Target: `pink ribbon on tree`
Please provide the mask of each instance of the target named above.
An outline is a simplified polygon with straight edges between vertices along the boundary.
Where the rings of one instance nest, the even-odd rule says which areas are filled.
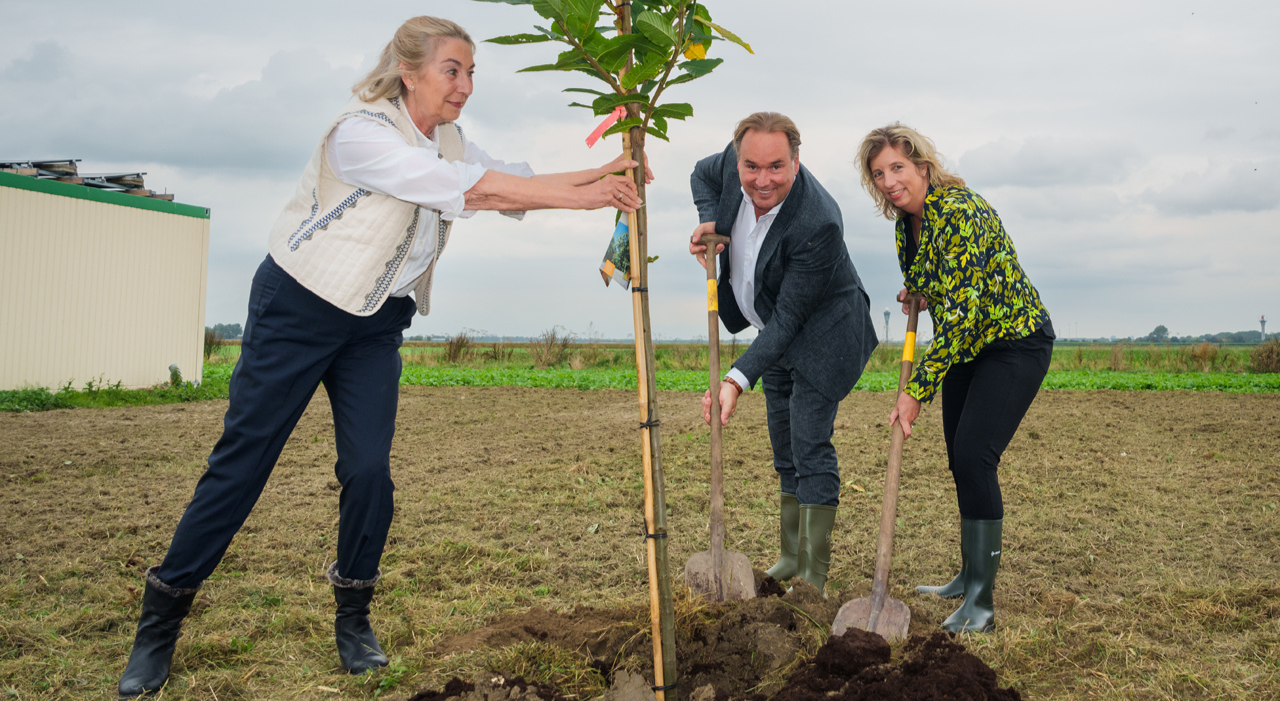
[[[625,106],[620,105],[603,120],[591,133],[586,139],[586,143],[589,148],[594,146],[604,133],[620,119],[626,115],[626,110]]]

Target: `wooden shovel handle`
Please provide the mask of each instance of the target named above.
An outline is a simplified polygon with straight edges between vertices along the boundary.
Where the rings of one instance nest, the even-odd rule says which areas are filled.
[[[709,233],[700,239],[708,246],[707,265],[709,384],[711,400],[710,417],[710,532],[713,574],[717,600],[722,601],[727,597],[723,578],[723,549],[725,536],[722,461],[722,426],[720,420],[720,402],[721,376],[720,372],[718,299],[715,248],[720,243],[728,244],[728,238]]]
[[[902,453],[905,437],[900,421],[895,421],[893,426],[889,458],[882,505],[882,512],[877,547],[876,566],[871,597],[868,630],[874,630],[887,595],[887,583],[891,562],[902,459]],[[919,295],[912,294],[908,299],[910,303],[906,336],[904,340],[898,391],[894,396],[894,403],[905,388],[911,377],[913,367],[915,339],[918,319]]]

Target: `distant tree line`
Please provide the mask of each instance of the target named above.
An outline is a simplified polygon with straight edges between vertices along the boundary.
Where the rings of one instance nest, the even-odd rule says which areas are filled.
[[[1260,330],[1255,330],[1232,332],[1222,332],[1214,334],[1205,334],[1198,336],[1170,336],[1167,327],[1159,324],[1149,335],[1132,340],[1140,342],[1182,344],[1202,343],[1237,344],[1254,344],[1262,342],[1262,335]]]
[[[235,324],[216,324],[211,327],[205,327],[206,335],[211,334],[217,339],[230,340],[241,339],[243,332],[241,324],[237,323]]]

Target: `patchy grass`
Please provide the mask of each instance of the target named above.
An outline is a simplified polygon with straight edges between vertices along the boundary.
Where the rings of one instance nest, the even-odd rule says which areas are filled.
[[[55,391],[40,387],[0,391],[0,412],[27,412],[66,408],[138,406],[203,401],[227,398],[231,365],[221,366],[205,365],[205,381],[198,386],[188,382],[172,386],[166,384],[144,389],[127,389],[118,383],[108,384],[98,381],[89,381],[82,389],[76,389],[69,383]]]
[[[464,332],[444,343],[408,342],[400,351],[405,362],[400,384],[447,387],[518,387],[586,390],[635,388],[634,352],[631,346],[598,342],[572,343],[572,337],[552,328],[531,344],[491,343],[486,348],[477,344]],[[1184,390],[1244,393],[1280,392],[1280,373],[1265,372],[1272,355],[1255,352],[1259,347],[1275,355],[1271,346],[1236,348],[1200,344],[1195,346],[1069,345],[1056,347],[1045,389]],[[79,390],[69,384],[55,391],[40,387],[0,392],[0,412],[26,412],[77,407],[143,406],[227,398],[229,378],[241,350],[237,341],[210,346],[201,384],[131,389],[92,380]],[[659,390],[704,391],[707,385],[708,347],[704,344],[659,344],[654,348]],[[855,390],[878,392],[896,387],[902,345],[885,344],[875,350]],[[729,367],[747,348],[746,344],[721,344],[721,367]]]
[[[519,672],[589,698],[602,688],[598,670],[563,649],[537,644],[466,650],[445,642],[533,606],[568,612],[576,607],[632,611],[647,606],[634,392],[412,386],[403,390],[393,457],[397,509],[372,618],[393,665],[379,674],[353,678],[339,670],[332,638],[333,602],[322,572],[333,557],[338,497],[331,418],[321,391],[291,438],[261,501],[201,594],[178,647],[166,700],[402,698],[454,676]],[[1001,468],[1006,507],[1005,556],[996,593],[999,629],[965,644],[1030,699],[1275,699],[1280,688],[1280,516],[1280,437],[1271,428],[1280,412],[1280,395],[1176,392],[1044,391],[1008,449]],[[132,641],[143,569],[159,561],[220,430],[225,400],[156,406],[0,415],[0,538],[0,699],[111,698]],[[958,522],[936,407],[924,412],[906,452],[890,594],[910,604],[914,627],[932,628],[955,604],[913,594],[915,584],[946,582],[958,565]],[[835,435],[845,483],[831,573],[832,596],[861,597],[870,591],[891,394],[856,392],[842,404]],[[727,545],[766,567],[776,553],[777,500],[760,393],[749,393],[725,435]],[[706,430],[697,418],[697,394],[664,392],[660,397],[673,572],[707,543]],[[676,615],[685,622],[707,614],[680,596]]]

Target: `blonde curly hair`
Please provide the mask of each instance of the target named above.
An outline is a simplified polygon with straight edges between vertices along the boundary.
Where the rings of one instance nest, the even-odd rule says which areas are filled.
[[[933,141],[914,129],[898,122],[872,130],[862,141],[857,156],[862,185],[875,202],[877,208],[886,219],[895,220],[903,216],[905,211],[893,204],[876,186],[870,163],[887,147],[892,147],[917,165],[926,167],[929,183],[935,187],[953,186],[965,187],[965,181],[959,176],[947,170],[942,163],[942,157],[937,151]]]

